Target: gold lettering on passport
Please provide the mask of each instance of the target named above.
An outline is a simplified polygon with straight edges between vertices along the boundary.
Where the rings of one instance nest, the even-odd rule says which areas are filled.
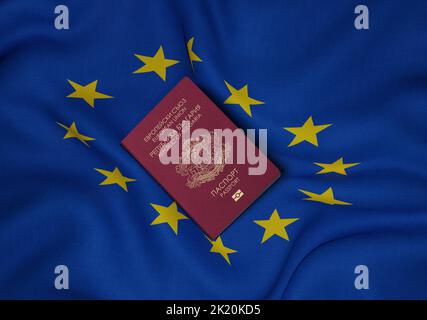
[[[212,189],[210,193],[212,197],[218,197],[218,196],[222,198],[226,195],[238,184],[240,180],[238,176],[238,172],[237,168],[233,168],[225,177],[224,179],[223,179]]]
[[[153,158],[158,157],[160,151],[167,142],[165,141],[159,141],[159,132],[166,128],[174,128],[179,131],[182,129],[181,121],[178,123],[179,120],[188,121],[190,122],[190,127],[194,125],[202,116],[200,112],[201,108],[202,108],[200,104],[196,104],[194,108],[188,111],[187,102],[187,99],[184,97],[177,102],[165,116],[160,119],[144,138],[144,143],[152,143],[150,142],[159,143],[150,151],[149,155]],[[181,135],[177,134],[174,138],[174,141],[178,142]],[[183,117],[184,113],[186,115]]]
[[[177,102],[175,106],[172,107],[170,112],[160,119],[152,129],[145,135],[144,140],[146,142],[152,141],[153,142],[158,142],[158,134],[162,129],[166,127],[170,127],[176,121],[185,113],[186,109],[185,105],[187,101],[184,97]]]

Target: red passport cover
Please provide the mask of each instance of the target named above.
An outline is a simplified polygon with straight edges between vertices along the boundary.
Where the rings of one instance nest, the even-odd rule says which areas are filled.
[[[234,123],[187,77],[184,77],[128,135],[121,143],[137,160],[164,188],[211,239],[215,239],[226,228],[280,176],[280,170],[267,158],[267,171],[262,175],[248,175],[248,168],[255,166],[248,163],[241,164],[204,164],[200,165],[190,164],[169,164],[165,165],[160,162],[158,154],[162,141],[158,139],[159,132],[164,128],[178,129],[183,119],[191,122],[191,132],[198,128],[204,128],[211,132],[215,129],[238,129]],[[254,145],[241,131],[238,135],[243,135],[246,143]],[[233,149],[234,159],[233,163],[236,163],[236,146]],[[266,156],[255,147],[258,155]],[[179,142],[181,153],[181,138]]]

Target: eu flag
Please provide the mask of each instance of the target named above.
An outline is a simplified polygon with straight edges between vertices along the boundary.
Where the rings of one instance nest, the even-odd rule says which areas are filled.
[[[0,0],[0,182],[0,299],[427,299],[427,111],[427,2],[419,0],[407,1],[344,1],[256,1],[222,0],[64,1],[62,6],[55,1]],[[282,170],[282,177],[217,239],[207,239],[198,227],[153,178],[121,147],[120,142],[181,78],[188,75],[240,128],[268,129],[268,156]]]

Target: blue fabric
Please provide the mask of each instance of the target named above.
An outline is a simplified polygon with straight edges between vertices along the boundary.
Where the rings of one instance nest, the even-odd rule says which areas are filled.
[[[67,1],[70,12],[70,30],[56,31],[54,24],[56,1],[2,0],[0,4],[0,182],[0,298],[37,298],[74,299],[78,298],[157,299],[328,299],[427,298],[427,140],[426,112],[427,90],[427,1],[363,1],[370,8],[370,30],[358,31],[353,27],[355,1],[159,1]],[[162,188],[119,144],[122,139],[182,77],[191,77],[237,125],[243,128],[268,128],[269,156],[283,171],[281,179],[249,208],[221,237],[225,245],[239,252],[230,255],[231,266],[218,254],[210,252],[211,244],[191,220],[180,221],[178,237],[167,224],[150,226],[157,215],[150,202],[166,206],[173,201]],[[154,55],[161,44],[168,59],[180,60],[179,64],[168,68],[166,83],[153,73],[131,74],[143,64],[133,54]],[[263,229],[252,221],[269,218],[275,208],[282,217],[301,219],[286,228],[290,242],[275,236],[261,245]],[[288,148],[293,136],[282,128],[301,126],[310,115],[316,124],[334,124],[318,135],[319,148],[305,142]],[[229,95],[224,79],[238,89],[248,83],[250,95],[266,104],[252,107],[252,119],[238,106],[222,104]],[[65,98],[73,91],[67,78],[83,85],[99,79],[97,90],[115,98],[97,101],[93,110],[83,100]],[[138,180],[128,184],[128,193],[116,185],[98,186],[104,177],[93,168],[112,170],[116,165],[125,176]],[[305,197],[298,189],[320,193],[333,186],[335,198],[354,203],[350,206],[336,206],[301,200]],[[319,168],[313,162],[332,162],[340,158],[361,164],[348,170],[348,176],[333,174],[315,175]],[[95,138],[89,149],[75,139],[62,140],[65,131],[55,123],[69,124],[76,121],[79,131]],[[70,290],[56,290],[54,268],[61,264],[67,265],[70,272]],[[370,290],[355,290],[354,267],[365,264],[369,269]],[[186,43],[194,35],[194,50],[204,62],[194,64],[194,74],[188,59]]]

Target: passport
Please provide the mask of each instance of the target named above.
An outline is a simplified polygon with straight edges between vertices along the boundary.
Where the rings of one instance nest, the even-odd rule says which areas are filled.
[[[280,170],[254,144],[230,119],[214,104],[203,91],[186,76],[155,106],[123,140],[122,144],[128,151],[150,174],[185,211],[210,239],[215,239],[238,217],[271,185],[280,177]],[[188,139],[184,140],[185,132],[202,129],[212,135],[212,141],[217,141],[214,136],[218,130],[224,130],[233,131],[235,135],[233,140],[221,140],[221,156],[214,161],[215,151],[211,153],[212,162],[198,162],[184,161],[186,155],[191,155],[195,149],[195,143],[203,139],[193,141]],[[237,143],[238,139],[246,144],[246,150],[254,150],[256,155],[267,164],[264,174],[249,174],[249,169],[254,166],[248,161],[237,161],[239,157]],[[167,142],[176,147],[180,154],[179,161],[163,165],[160,155],[172,154],[172,150],[168,153],[161,153]],[[165,128],[174,130],[168,139],[164,139],[160,134]],[[232,162],[228,161],[232,157]]]

